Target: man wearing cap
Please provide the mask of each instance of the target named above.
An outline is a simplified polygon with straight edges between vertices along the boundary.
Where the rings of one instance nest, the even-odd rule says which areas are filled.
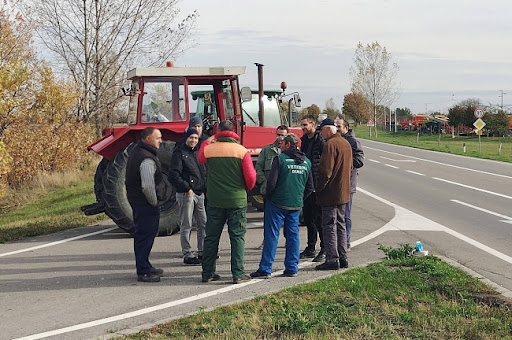
[[[336,121],[336,126],[338,131],[349,143],[351,145],[353,161],[353,168],[351,172],[350,185],[350,197],[349,201],[346,206],[345,213],[345,219],[347,235],[347,249],[350,250],[351,229],[352,225],[351,214],[351,210],[353,198],[357,188],[357,183],[358,169],[362,167],[364,163],[364,153],[362,147],[360,143],[356,138],[353,130],[349,128],[349,123],[345,119],[339,118]]]
[[[190,118],[189,125],[187,129],[190,128],[194,128],[198,133],[199,138],[197,148],[199,149],[202,143],[207,138],[203,138],[202,135],[203,127],[201,118],[197,116],[195,116]],[[187,137],[183,137],[175,143],[174,150],[173,148],[173,153],[181,147],[181,145],[185,144],[186,138]]]
[[[267,278],[271,275],[281,227],[284,220],[284,233],[286,240],[285,265],[284,276],[292,277],[297,275],[300,252],[300,245],[298,225],[300,212],[304,200],[312,193],[314,188],[311,170],[311,162],[306,158],[305,154],[297,149],[298,138],[295,134],[291,133],[286,135],[280,144],[281,152],[272,162],[272,167],[267,180],[266,198],[264,218],[264,245],[258,270],[250,275],[254,278]]]
[[[207,194],[208,200],[207,217],[202,266],[202,282],[208,282],[221,279],[219,275],[215,273],[219,241],[225,224],[227,222],[231,248],[231,271],[234,285],[252,279],[246,273],[244,267],[245,236],[246,230],[247,191],[251,190],[256,182],[256,174],[249,151],[240,144],[240,138],[234,131],[234,126],[231,121],[226,120],[219,123],[218,128],[219,132],[207,140],[202,144],[198,154],[199,163],[206,164],[208,168],[207,177]]]
[[[326,142],[324,146],[320,160],[317,179],[315,187],[317,198],[317,204],[321,206],[322,210],[322,223],[323,237],[326,259],[324,263],[314,267],[318,270],[335,270],[348,267],[347,250],[346,227],[344,217],[346,204],[349,202],[350,194],[350,176],[352,168],[352,150],[350,145],[337,131],[334,120],[330,118],[325,118],[320,125],[320,132],[322,137]]]
[[[202,256],[205,233],[206,214],[205,207],[206,175],[206,167],[198,162],[197,157],[198,150],[199,132],[193,128],[188,128],[185,135],[185,142],[173,153],[169,170],[169,180],[176,190],[176,199],[179,205],[180,223],[180,239],[182,250],[184,264],[189,265],[200,265]],[[195,256],[191,248],[190,239],[193,218],[194,216],[197,226],[197,251],[199,258]]]
[[[304,221],[307,228],[307,246],[300,255],[300,259],[313,258],[313,262],[321,262],[325,260],[325,256],[322,233],[321,222],[321,209],[316,202],[316,194],[312,193],[304,203],[303,212]],[[301,138],[301,149],[305,154],[307,158],[311,161],[313,178],[314,183],[316,183],[319,161],[323,150],[324,142],[316,128],[316,119],[311,113],[302,118],[300,122],[303,135]],[[315,249],[318,238],[320,241],[320,250],[317,255]]]

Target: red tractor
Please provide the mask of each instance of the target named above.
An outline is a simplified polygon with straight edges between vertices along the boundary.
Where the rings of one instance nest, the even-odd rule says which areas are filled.
[[[241,138],[241,142],[249,151],[255,161],[262,147],[275,141],[275,128],[280,125],[289,125],[291,114],[286,114],[281,111],[280,104],[285,96],[289,96],[296,106],[300,106],[300,98],[297,93],[285,95],[286,82],[281,84],[283,91],[262,91],[262,65],[256,63],[258,67],[259,89],[257,93],[246,87],[239,89],[239,75],[245,74],[245,67],[161,67],[137,68],[128,72],[128,78],[131,82],[131,88],[122,91],[129,97],[128,112],[128,125],[111,127],[104,130],[103,137],[87,148],[103,157],[97,168],[94,180],[94,188],[97,202],[83,207],[85,214],[90,215],[105,212],[119,227],[127,232],[132,233],[134,228],[131,208],[126,197],[125,182],[126,162],[135,142],[140,139],[140,131],[149,126],[160,129],[164,140],[157,153],[165,173],[169,166],[173,145],[184,135],[190,117],[198,116],[202,119],[204,127],[203,134],[209,135],[215,133],[218,122],[229,119],[234,123],[235,131]],[[178,231],[178,212],[174,189],[168,192],[168,198],[161,206],[161,214],[159,235],[169,235]],[[298,128],[290,129],[300,137],[303,132]],[[253,190],[254,194],[259,194],[258,190]],[[259,200],[252,201],[257,205]]]

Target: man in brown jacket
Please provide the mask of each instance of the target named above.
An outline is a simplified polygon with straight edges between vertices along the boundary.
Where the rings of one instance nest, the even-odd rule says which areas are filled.
[[[326,141],[321,155],[315,190],[316,188],[317,203],[322,209],[322,219],[323,241],[326,254],[326,261],[314,268],[318,270],[335,270],[348,267],[347,252],[347,243],[346,226],[344,218],[346,204],[350,201],[350,178],[352,167],[352,150],[350,145],[337,131],[334,120],[328,118],[323,120],[320,126],[320,131],[321,135]]]

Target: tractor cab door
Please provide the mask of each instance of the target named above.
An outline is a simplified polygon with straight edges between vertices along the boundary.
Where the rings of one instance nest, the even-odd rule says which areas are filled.
[[[214,85],[214,92],[216,96],[216,100],[219,116],[221,120],[231,120],[234,126],[234,131],[243,141],[243,136],[241,108],[238,86],[238,77],[234,76],[229,79],[225,80]]]

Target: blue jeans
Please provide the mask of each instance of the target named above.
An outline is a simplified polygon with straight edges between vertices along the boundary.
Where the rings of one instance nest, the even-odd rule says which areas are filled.
[[[349,201],[346,205],[345,210],[345,214],[344,218],[345,218],[346,229],[347,241],[347,245],[350,244],[351,230],[352,223],[351,218],[351,210],[354,192],[351,192]]]
[[[146,205],[148,206],[142,206],[132,207],[135,228],[134,235],[134,249],[137,271],[137,275],[151,274],[150,273],[152,266],[149,260],[149,255],[153,246],[155,237],[157,236],[159,228],[160,210],[158,206]]]
[[[276,206],[270,201],[266,201],[264,215],[264,245],[258,271],[271,274],[277,248],[280,230],[284,220],[284,234],[286,239],[285,256],[284,264],[286,273],[293,274],[298,273],[298,267],[300,251],[300,243],[298,226],[299,220],[300,210],[290,210],[282,209]]]

